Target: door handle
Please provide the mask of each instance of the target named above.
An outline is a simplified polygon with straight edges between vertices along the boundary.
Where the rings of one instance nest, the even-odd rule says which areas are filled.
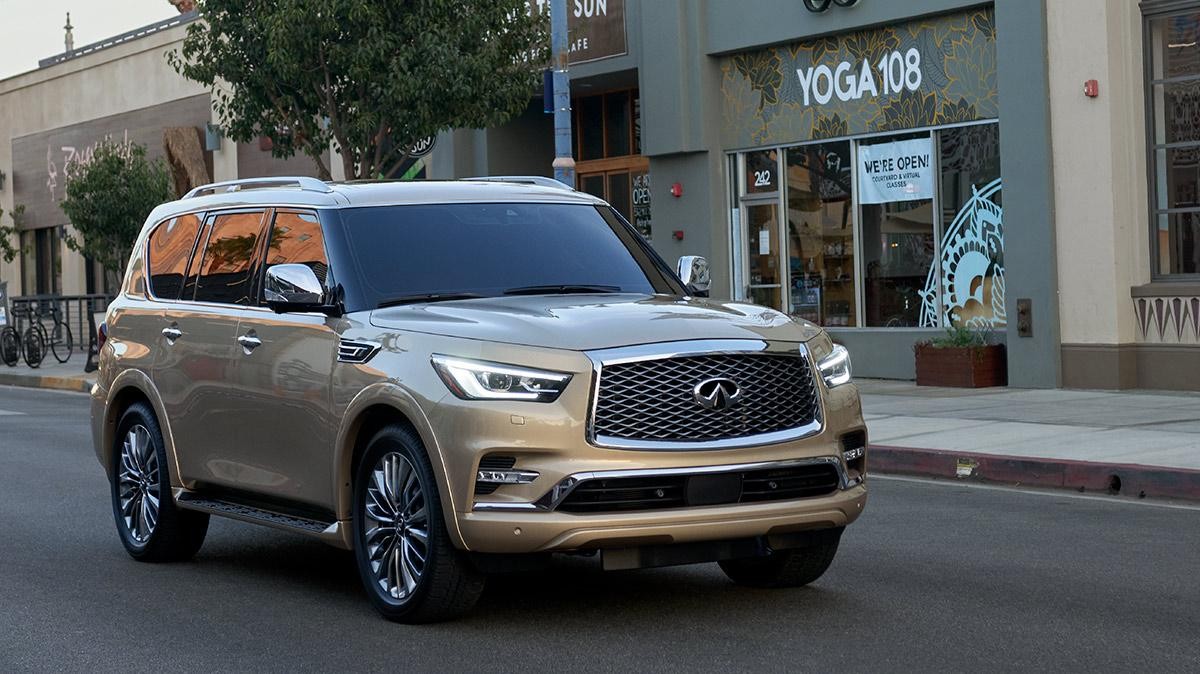
[[[169,343],[173,343],[183,335],[182,331],[176,327],[172,326],[161,329],[161,334],[167,339]]]
[[[254,336],[249,334],[238,336],[237,341],[244,349],[247,354],[262,344],[261,340]]]

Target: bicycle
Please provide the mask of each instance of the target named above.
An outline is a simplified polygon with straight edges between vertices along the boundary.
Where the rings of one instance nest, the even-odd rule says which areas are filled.
[[[38,368],[45,356],[45,340],[41,337],[44,329],[40,327],[39,321],[35,318],[36,314],[32,307],[26,304],[14,304],[12,311],[13,317],[16,321],[16,326],[13,330],[18,336],[16,351],[30,368]],[[5,363],[11,359],[14,366],[17,360],[10,355],[6,347],[5,352]],[[30,322],[22,331],[21,325],[26,319]]]
[[[46,346],[58,363],[66,363],[70,358],[74,345],[73,336],[69,326],[62,318],[62,311],[56,302],[51,301],[47,304],[39,304],[39,307],[48,305],[48,309],[31,310],[31,325],[26,329],[27,336],[30,331],[36,331],[40,339],[39,351],[40,355],[39,362],[45,357]],[[48,316],[52,321],[52,328],[48,331],[43,321]],[[26,350],[30,349],[28,335],[26,341]]]

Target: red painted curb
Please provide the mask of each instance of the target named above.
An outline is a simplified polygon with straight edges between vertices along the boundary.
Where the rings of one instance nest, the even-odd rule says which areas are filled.
[[[1091,462],[1065,459],[1030,458],[978,453],[871,445],[868,451],[868,471],[950,478],[1016,485],[1056,488],[1154,498],[1200,500],[1200,470],[1128,464]]]

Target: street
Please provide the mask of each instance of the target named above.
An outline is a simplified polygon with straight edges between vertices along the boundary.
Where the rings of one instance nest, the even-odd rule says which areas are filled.
[[[86,395],[0,387],[0,666],[2,671],[284,671],[307,670],[470,671],[521,670],[762,671],[897,670],[1102,670],[1197,671],[1200,667],[1200,507],[886,478],[873,479],[867,514],[847,532],[832,570],[810,588],[774,592],[737,588],[713,565],[603,574],[594,559],[564,559],[548,573],[494,577],[474,613],[460,622],[415,627],[392,624],[379,618],[365,599],[349,553],[273,530],[214,518],[205,545],[192,563],[143,565],[127,557],[114,530],[107,486],[89,441]]]

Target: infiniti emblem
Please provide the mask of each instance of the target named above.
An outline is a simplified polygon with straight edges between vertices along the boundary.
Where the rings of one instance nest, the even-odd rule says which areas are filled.
[[[737,383],[727,378],[714,378],[703,381],[696,386],[693,391],[694,398],[702,408],[715,410],[729,410],[736,406],[741,398],[742,392]]]

